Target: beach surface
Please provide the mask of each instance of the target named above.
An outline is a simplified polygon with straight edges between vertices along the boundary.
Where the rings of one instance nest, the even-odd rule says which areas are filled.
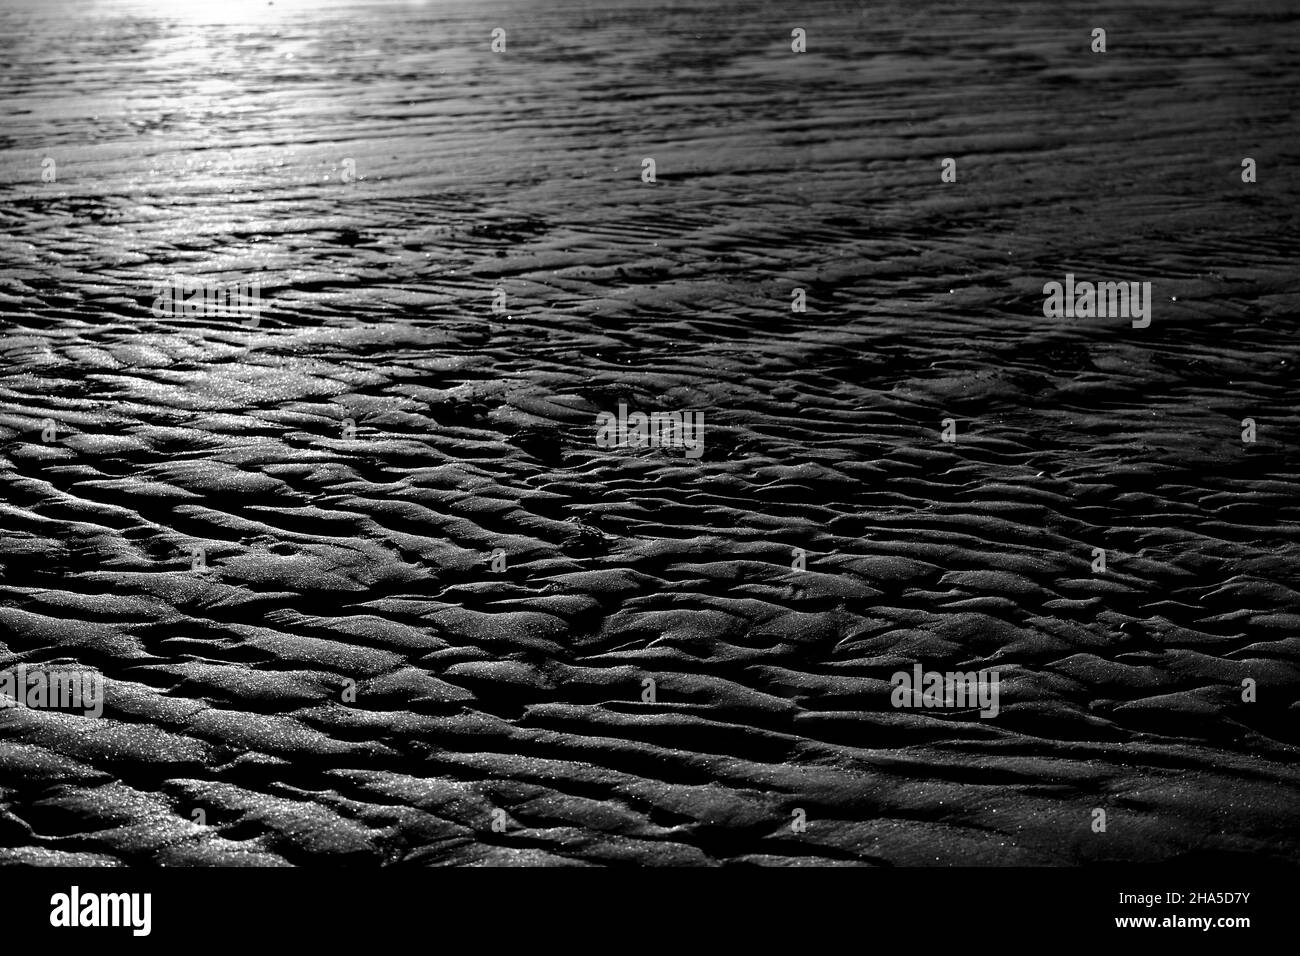
[[[984,865],[1300,859],[1300,389],[1297,385],[1300,11],[1288,3],[887,3],[672,2],[176,3],[5,0],[0,18],[0,668],[94,671],[106,682],[102,715],[0,708],[0,861],[82,865],[538,864]],[[927,671],[998,671],[999,713],[894,706],[891,679],[920,665]],[[1044,317],[1044,283],[1083,279],[1151,283],[1151,320]],[[703,413],[704,450],[598,446],[595,419],[620,408]],[[154,313],[155,286],[173,276],[262,284],[259,320]],[[1089,50],[1094,27],[1107,29],[1107,53]],[[956,158],[957,182],[940,182],[942,159]]]

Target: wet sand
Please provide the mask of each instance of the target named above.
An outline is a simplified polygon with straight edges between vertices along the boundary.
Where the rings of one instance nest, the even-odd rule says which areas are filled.
[[[99,720],[25,707],[0,711],[0,860],[49,864],[1078,864],[1125,860],[1300,860],[1300,391],[1296,387],[1299,14],[1286,4],[1002,5],[757,2],[738,15],[705,3],[249,3],[182,17],[155,3],[51,4],[0,6],[0,633],[0,667],[80,667],[104,674],[108,697]],[[919,664],[935,670],[999,670],[999,715],[894,708],[890,676]],[[226,282],[260,276],[265,307],[255,329],[228,318],[154,316],[152,287],[174,273]],[[1152,282],[1152,321],[1044,318],[1042,286],[1065,277]],[[597,447],[595,418],[618,407],[704,412],[705,452]],[[1108,29],[1108,53],[1089,52],[1092,27]],[[940,183],[941,158],[957,158],[958,182]],[[1259,182],[1241,182],[1242,157],[1258,160]],[[790,52],[793,27],[808,30],[808,53]]]

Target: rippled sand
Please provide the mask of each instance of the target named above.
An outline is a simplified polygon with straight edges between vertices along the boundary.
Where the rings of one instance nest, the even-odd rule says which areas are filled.
[[[171,3],[10,3],[0,8],[0,330],[0,667],[91,667],[108,680],[102,719],[14,707],[0,712],[0,860],[47,863],[701,863],[1060,864],[1120,860],[1300,858],[1300,406],[1296,398],[1299,14],[1288,3],[1098,5],[950,3],[753,3],[738,14],[709,3],[238,3],[177,15]],[[996,668],[1003,678],[999,716],[891,707],[890,675],[918,664],[933,670]],[[260,276],[266,307],[255,329],[228,318],[154,318],[152,286],[175,273],[226,282]],[[705,454],[596,447],[594,418],[624,401],[634,409],[703,411]],[[1043,317],[1043,283],[1087,278],[1152,282],[1153,323]],[[1105,56],[1088,51],[1093,26],[1109,30]],[[957,158],[958,183],[939,183],[941,158]],[[808,53],[790,53],[792,28],[807,29]],[[1259,182],[1241,183],[1245,156],[1259,162]],[[940,441],[941,419],[957,420],[958,442]],[[641,182],[642,158],[656,159],[658,183]],[[508,31],[505,54],[489,51],[494,27]],[[806,289],[808,312],[790,312],[793,288]]]

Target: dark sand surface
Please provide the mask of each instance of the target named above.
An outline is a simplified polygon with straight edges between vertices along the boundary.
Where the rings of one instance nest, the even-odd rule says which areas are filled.
[[[1297,387],[1300,11],[1291,2],[1075,4],[757,2],[734,14],[709,3],[248,3],[177,16],[174,4],[7,2],[0,25],[0,667],[73,665],[105,674],[109,697],[100,720],[33,709],[0,710],[0,860],[61,864],[579,863],[1070,864],[1122,860],[1300,859],[1300,391]],[[260,274],[267,306],[257,329],[223,318],[154,318],[151,285],[175,272],[225,281]],[[889,675],[919,663],[930,669],[1000,669],[999,716],[892,708]],[[623,400],[634,408],[704,411],[705,454],[595,447],[594,418]],[[1079,277],[1153,282],[1153,321],[1043,318],[1043,282]],[[939,159],[958,158],[959,182],[939,184]],[[1109,53],[1088,52],[1092,27],[1109,30]],[[790,53],[790,28],[808,29],[808,54]],[[956,445],[938,440],[943,417],[960,420]],[[808,314],[789,312],[793,287],[807,289]],[[1259,161],[1259,183],[1240,182],[1244,156]],[[507,54],[487,49],[495,26],[508,30]],[[640,182],[645,156],[656,158],[659,183]],[[1091,573],[1092,548],[1107,549],[1108,572]],[[44,156],[57,159],[58,182],[40,182]]]

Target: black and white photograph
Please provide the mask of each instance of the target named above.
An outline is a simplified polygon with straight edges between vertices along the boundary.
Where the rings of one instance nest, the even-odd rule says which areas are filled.
[[[1016,886],[1018,914],[1116,942],[1250,946],[1287,924],[1267,910],[1300,866],[1300,14],[1293,0],[169,0],[0,0],[0,883],[16,926],[75,942],[226,934],[277,891],[322,893],[309,923],[376,887],[485,886],[489,869],[540,895],[582,869],[694,896],[670,871],[711,870],[710,895],[799,867],[773,901],[814,880],[857,895],[926,887],[931,903],[875,904],[873,919],[927,920],[956,871],[973,890]],[[225,900],[218,926],[196,927],[188,881]],[[1065,879],[1111,881],[1072,896],[1048,888]],[[767,901],[726,917],[761,924]]]

